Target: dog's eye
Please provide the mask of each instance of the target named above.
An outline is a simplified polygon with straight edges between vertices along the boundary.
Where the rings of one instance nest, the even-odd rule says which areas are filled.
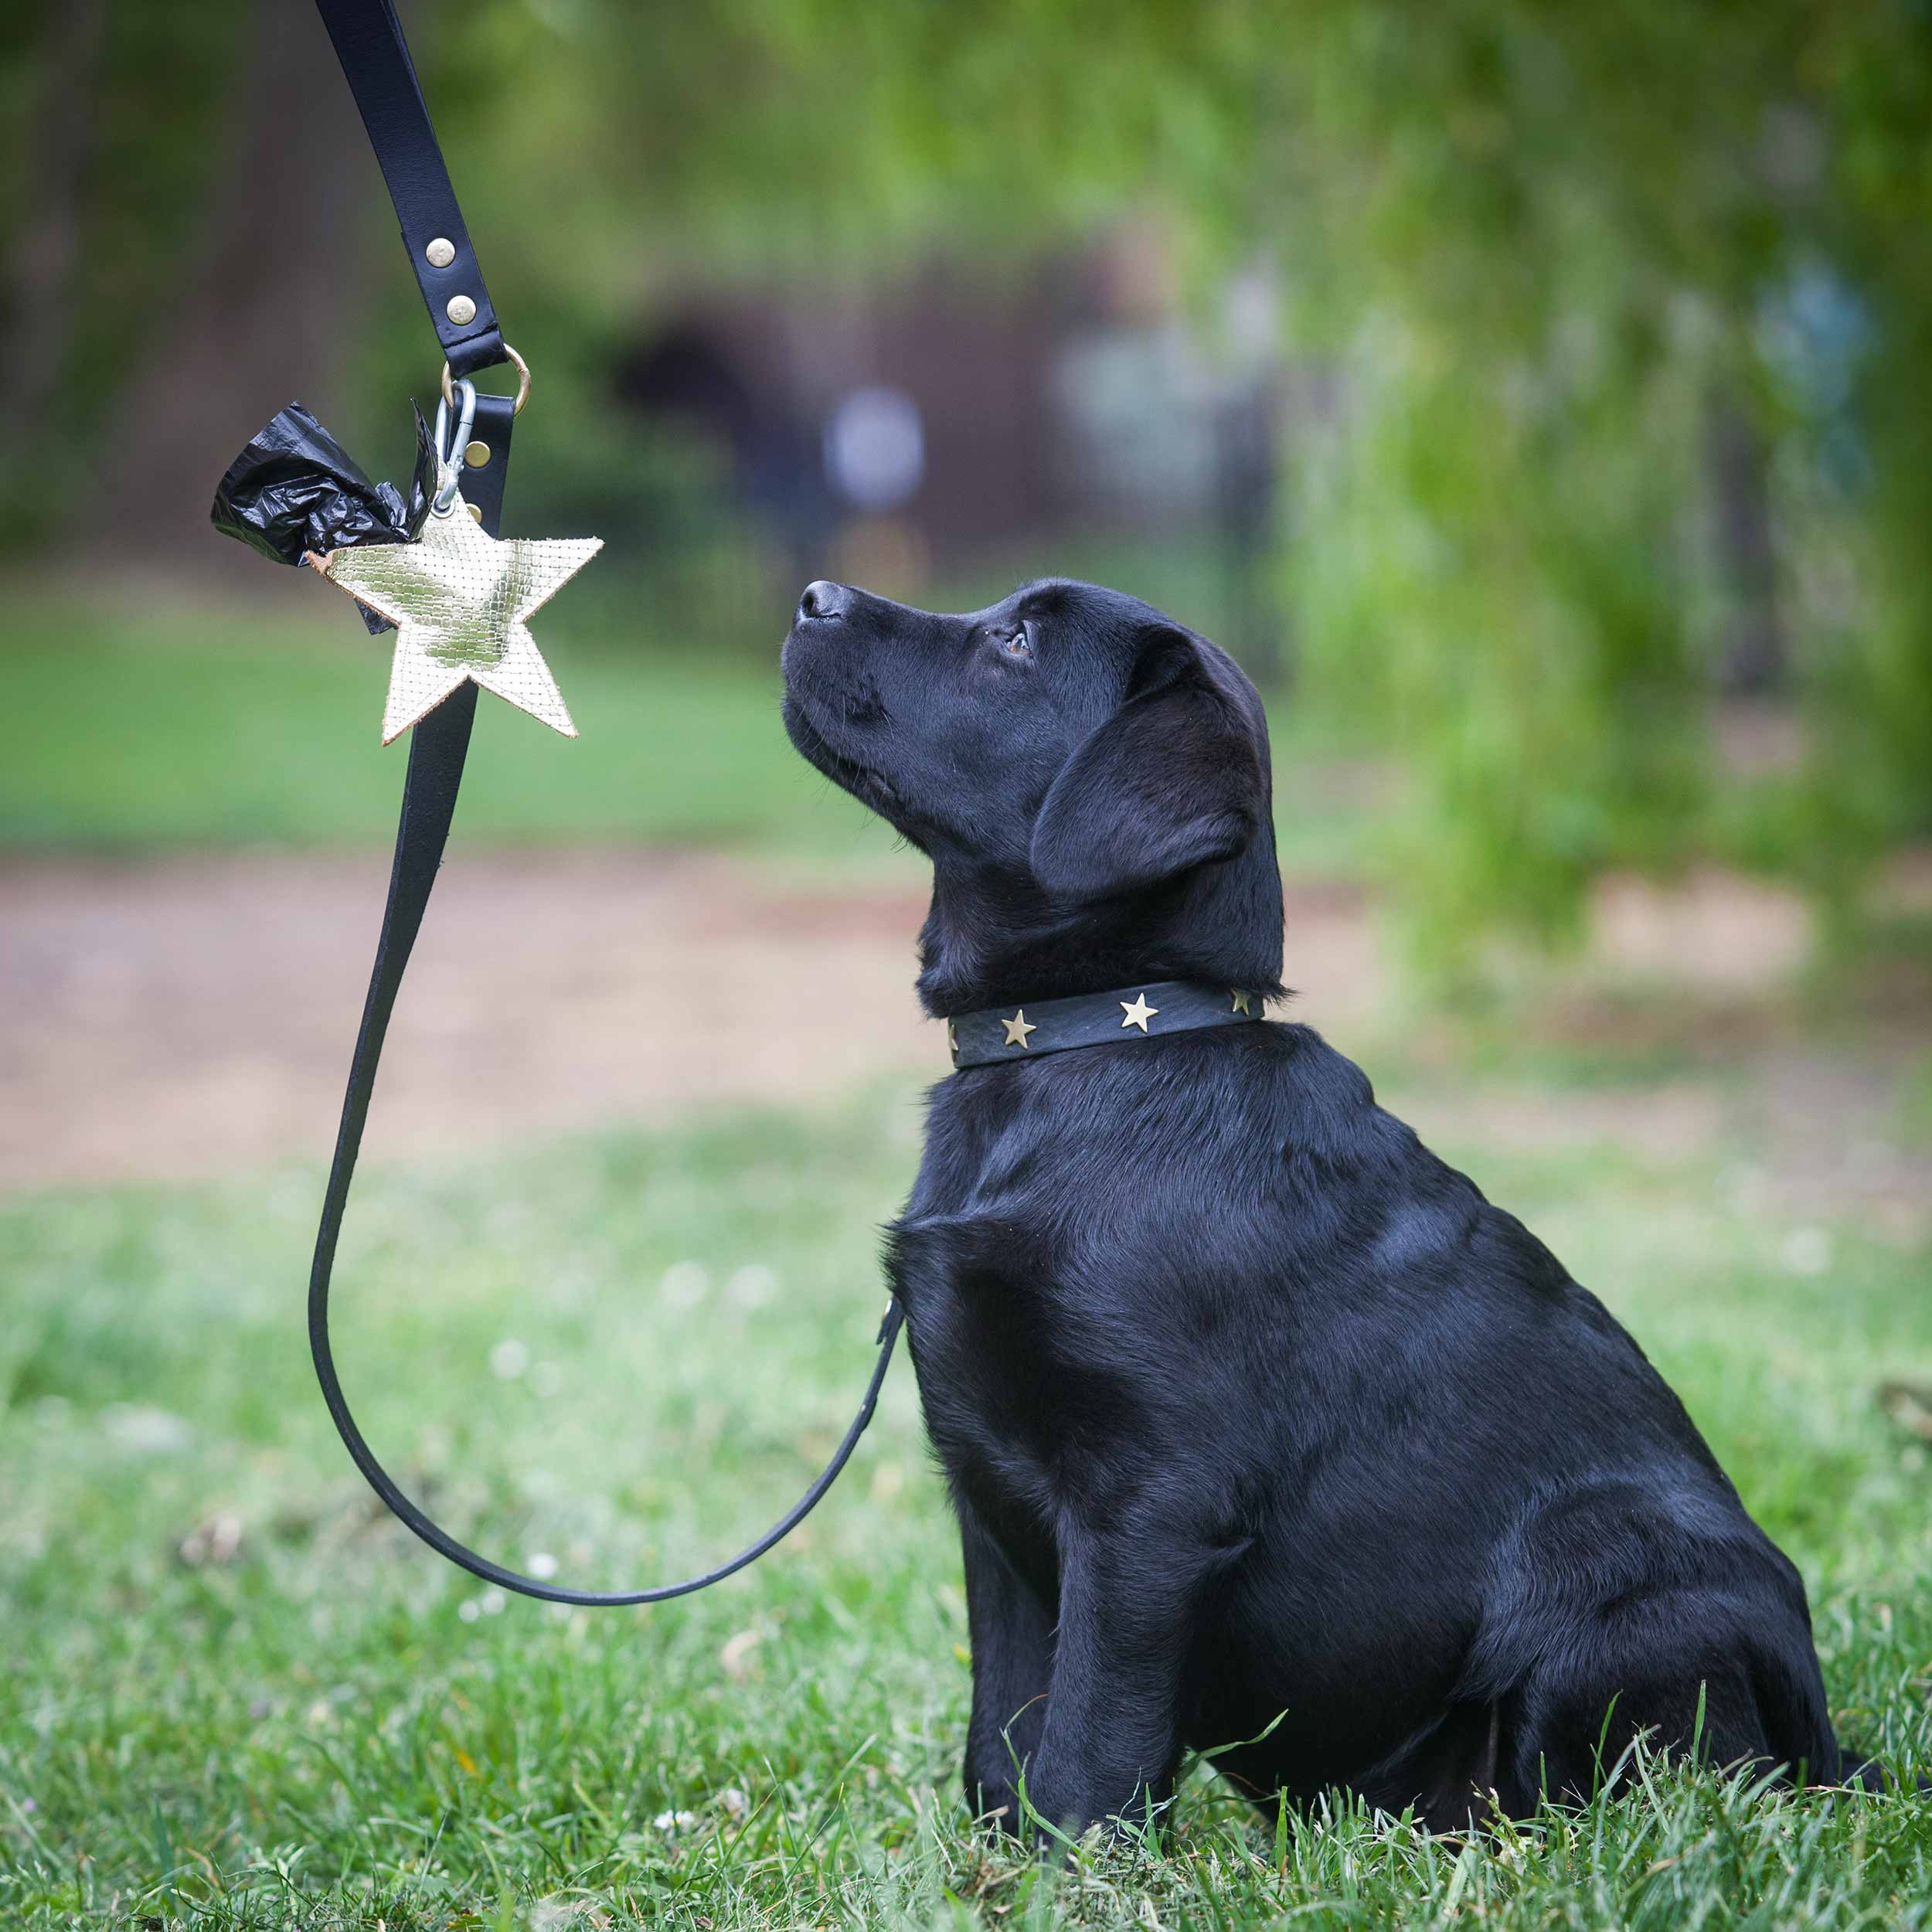
[[[1030,626],[1022,622],[1012,632],[999,638],[999,648],[1003,655],[1012,658],[1020,659],[1030,658],[1033,654]]]

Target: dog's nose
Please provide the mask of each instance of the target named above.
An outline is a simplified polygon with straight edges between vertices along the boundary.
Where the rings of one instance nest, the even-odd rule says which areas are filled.
[[[798,617],[802,621],[832,621],[845,615],[849,603],[849,592],[846,586],[825,580],[815,580],[807,586],[798,604]]]

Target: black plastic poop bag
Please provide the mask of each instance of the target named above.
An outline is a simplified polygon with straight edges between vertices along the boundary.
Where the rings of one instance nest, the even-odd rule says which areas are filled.
[[[412,541],[421,527],[434,485],[435,461],[428,429],[419,410],[415,414],[418,451],[408,502],[390,482],[372,483],[318,421],[298,402],[283,408],[236,457],[218,485],[210,516],[216,528],[273,560],[298,566],[307,552],[322,555],[335,548]],[[388,624],[359,605],[372,632],[388,629]]]

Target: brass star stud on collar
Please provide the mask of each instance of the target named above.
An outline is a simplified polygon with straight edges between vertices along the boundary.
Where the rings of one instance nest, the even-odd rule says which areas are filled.
[[[1231,1012],[1252,1016],[1251,992],[1238,989],[1230,989],[1232,1001]]]
[[[1022,1009],[1018,1009],[1012,1019],[1001,1019],[1000,1023],[1005,1029],[1005,1046],[1019,1046],[1023,1050],[1029,1046],[1029,1035],[1038,1029],[1036,1025],[1026,1022]]]
[[[458,494],[447,515],[429,514],[415,543],[339,548],[309,562],[339,587],[398,627],[381,740],[388,745],[470,679],[570,737],[578,735],[556,684],[528,629],[526,620],[601,549],[601,539],[499,540],[485,535]]]
[[[1145,1035],[1148,1032],[1148,1021],[1161,1010],[1148,1004],[1144,994],[1137,994],[1133,1002],[1120,1002],[1124,1016],[1121,1023],[1123,1028],[1131,1026],[1136,1026]]]

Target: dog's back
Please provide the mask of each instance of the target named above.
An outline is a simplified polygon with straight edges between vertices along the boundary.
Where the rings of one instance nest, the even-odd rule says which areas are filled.
[[[1218,1761],[1258,1792],[1348,1784],[1395,1808],[1418,1799],[1443,1822],[1466,1818],[1471,1789],[1496,1789],[1510,1810],[1591,1786],[1598,1746],[1646,1726],[1721,1763],[1748,1758],[1837,1774],[1800,1580],[1748,1517],[1679,1402],[1628,1335],[1535,1238],[1377,1106],[1361,1072],[1305,1027],[1277,1024],[1116,1054],[1068,1054],[1010,1077],[956,1075],[934,1095],[927,1161],[893,1242],[893,1282],[908,1311],[929,1427],[951,1477],[1046,1603],[1059,1600],[1058,1549],[1067,1516],[1142,1515],[1141,1560],[1151,1575],[1206,1570],[1174,1718],[1182,1743],[1208,1750],[1267,1737]]]

